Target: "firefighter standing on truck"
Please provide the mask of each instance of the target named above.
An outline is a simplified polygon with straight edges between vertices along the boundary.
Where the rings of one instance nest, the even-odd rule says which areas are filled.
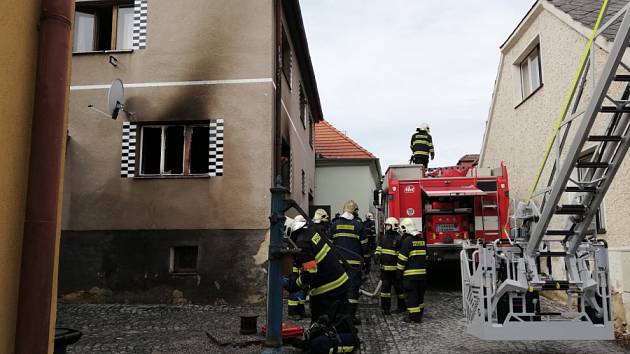
[[[322,315],[327,315],[334,321],[334,316],[329,312],[334,308],[334,315],[350,314],[347,295],[348,287],[348,276],[343,267],[341,260],[322,236],[307,226],[306,221],[296,220],[287,217],[285,224],[286,232],[297,241],[295,242],[300,251],[294,258],[294,264],[299,270],[299,275],[283,279],[283,286],[290,292],[296,292],[300,290],[308,290],[310,297],[311,323],[315,323]]]
[[[424,312],[424,297],[426,282],[426,245],[421,233],[417,228],[413,220],[406,218],[401,221],[400,226],[403,235],[397,261],[397,277],[402,279],[406,297],[408,316],[403,321],[420,323]]]
[[[405,296],[401,283],[397,281],[396,277],[397,273],[397,261],[398,251],[400,246],[401,236],[397,231],[398,227],[398,220],[393,217],[388,217],[385,222],[385,231],[376,250],[376,254],[380,263],[382,287],[380,295],[382,311],[384,315],[390,315],[392,293],[391,292],[392,286],[395,290],[397,299],[397,313],[406,311]]]
[[[421,123],[419,127],[416,131],[412,136],[411,140],[410,145],[412,152],[411,162],[414,164],[418,164],[422,165],[426,168],[428,167],[429,157],[433,160],[434,158],[434,148],[429,126],[427,123]]]
[[[351,312],[354,323],[358,325],[361,323],[357,316],[359,291],[362,281],[362,265],[369,254],[368,247],[368,239],[365,237],[362,224],[357,220],[358,206],[353,200],[349,200],[344,204],[343,213],[338,220],[334,221],[331,226],[331,234],[333,242],[337,249],[344,256],[346,263],[350,266],[347,268],[349,279],[349,283],[348,300],[351,306]]]

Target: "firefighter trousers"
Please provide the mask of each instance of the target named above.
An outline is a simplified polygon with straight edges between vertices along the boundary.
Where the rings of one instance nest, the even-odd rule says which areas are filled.
[[[394,288],[397,299],[397,308],[400,310],[406,310],[405,295],[402,285],[399,281],[396,280],[396,271],[387,271],[381,270],[381,278],[382,284],[380,296],[381,300],[381,308],[386,311],[389,311],[391,307],[392,287]]]
[[[302,291],[295,292],[289,294],[288,303],[288,316],[300,316],[305,317],[305,293],[302,289]]]
[[[311,324],[316,322],[322,315],[327,315],[332,322],[338,317],[345,314],[347,315],[351,313],[347,295],[345,291],[338,294],[331,294],[325,293],[320,295],[312,296],[310,298]]]
[[[406,295],[407,309],[408,314],[411,321],[416,322],[420,322],[422,318],[424,310],[424,296],[426,285],[426,279],[404,279],[403,283]]]
[[[350,304],[352,318],[356,317],[357,309],[358,311],[358,306],[359,292],[362,281],[362,273],[360,269],[348,269],[347,273],[349,277],[348,300]]]

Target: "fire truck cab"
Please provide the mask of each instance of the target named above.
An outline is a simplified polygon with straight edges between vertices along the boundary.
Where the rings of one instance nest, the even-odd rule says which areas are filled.
[[[468,239],[490,241],[507,236],[510,230],[508,214],[509,210],[509,197],[508,176],[506,167],[501,163],[501,167],[493,169],[459,165],[450,167],[433,168],[426,170],[420,165],[393,165],[388,168],[384,180],[383,201],[385,218],[391,216],[400,220],[406,218],[412,219],[423,233],[427,243],[427,256],[430,261],[458,260],[463,241]]]

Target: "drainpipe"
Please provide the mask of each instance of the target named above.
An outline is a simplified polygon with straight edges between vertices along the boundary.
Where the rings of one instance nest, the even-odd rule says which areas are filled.
[[[282,93],[282,49],[281,45],[282,41],[282,19],[281,0],[274,0],[274,7],[275,31],[274,51],[275,55],[275,96],[274,129],[273,133],[274,141],[274,169],[273,176],[274,184],[276,176],[281,175],[281,158],[282,140],[281,135],[282,128],[281,119],[282,109],[281,105]]]
[[[29,163],[29,175],[21,263],[17,328],[16,332],[15,353],[21,354],[44,353],[51,353],[56,315],[56,282],[63,172],[66,131],[67,99],[68,101],[71,49],[71,35],[74,0],[42,0],[39,27],[39,39],[37,69],[31,139],[31,153]]]

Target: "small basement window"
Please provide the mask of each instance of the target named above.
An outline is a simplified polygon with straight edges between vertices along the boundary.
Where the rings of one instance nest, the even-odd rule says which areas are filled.
[[[91,2],[80,2],[76,4],[75,15],[73,39],[73,52],[83,52],[113,50],[128,50],[133,48],[134,6],[132,1],[95,1]]]
[[[542,85],[542,78],[541,65],[539,51],[539,46],[536,46],[519,65],[521,81],[521,91],[523,101]]]
[[[198,246],[177,246],[171,248],[171,265],[170,269],[171,273],[178,274],[196,274],[198,269],[197,265],[198,259]]]
[[[209,125],[146,125],[141,127],[141,138],[140,153],[141,159],[140,176],[175,176],[206,175],[209,171],[209,150]]]

